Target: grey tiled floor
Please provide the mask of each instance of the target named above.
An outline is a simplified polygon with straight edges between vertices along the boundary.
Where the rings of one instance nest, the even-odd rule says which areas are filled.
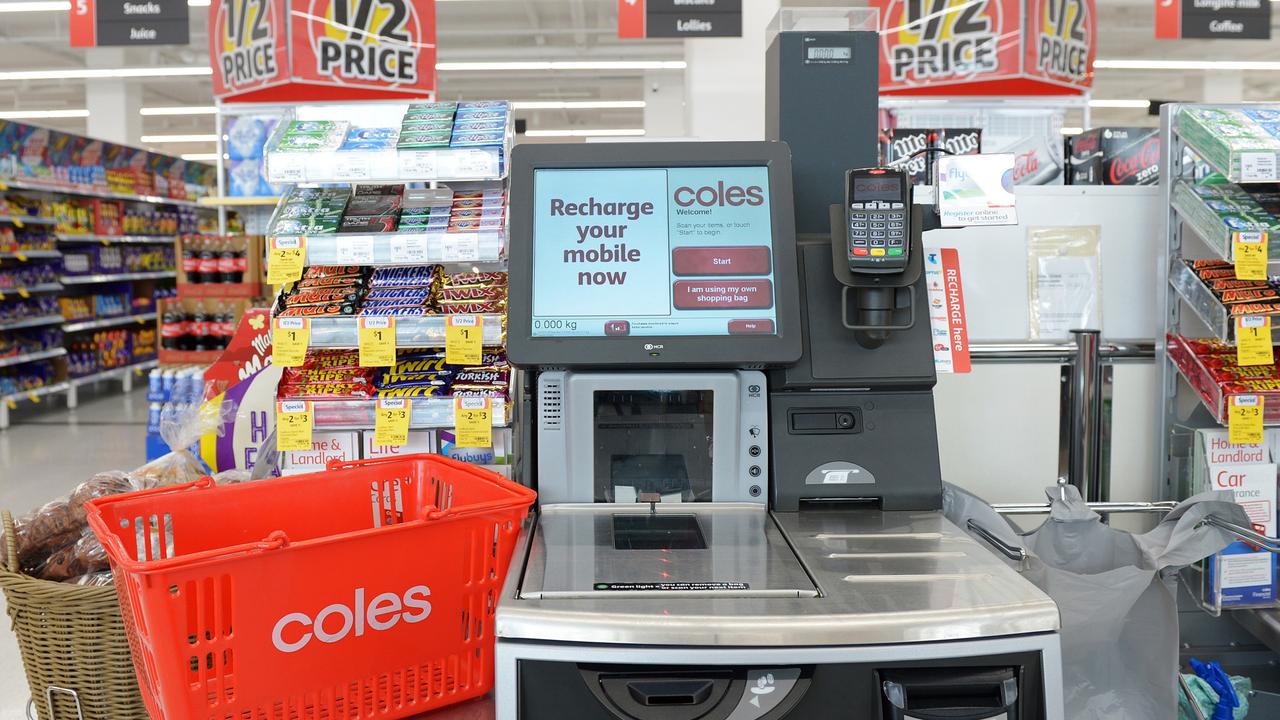
[[[105,388],[96,398],[82,392],[81,405],[76,410],[48,409],[38,413],[15,414],[15,424],[0,433],[0,508],[19,514],[66,493],[96,472],[111,469],[134,469],[145,461],[145,428],[148,408],[144,387],[128,395],[121,395],[118,388]],[[15,640],[4,612],[4,598],[0,593],[0,720],[19,720],[24,714],[28,693]]]

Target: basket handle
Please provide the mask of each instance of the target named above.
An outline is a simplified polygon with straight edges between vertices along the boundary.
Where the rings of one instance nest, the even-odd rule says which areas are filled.
[[[4,567],[11,572],[15,574],[19,572],[17,551],[16,544],[16,532],[13,517],[9,511],[5,510],[0,515],[0,519],[3,523],[3,528],[5,539],[5,546]]]

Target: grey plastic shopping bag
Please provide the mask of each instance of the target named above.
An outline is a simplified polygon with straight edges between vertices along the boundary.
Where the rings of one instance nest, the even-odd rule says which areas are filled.
[[[1010,545],[1024,548],[1029,556],[1024,564],[1006,560],[1057,603],[1059,611],[1067,720],[1167,720],[1177,716],[1178,624],[1176,601],[1176,571],[1226,547],[1235,539],[1220,528],[1200,524],[1210,513],[1236,525],[1249,526],[1247,515],[1226,491],[1205,492],[1179,504],[1149,533],[1135,534],[1112,528],[1084,503],[1075,486],[1055,486],[1045,489],[1051,503],[1050,517],[1037,529],[1023,534],[983,500],[949,484],[944,487],[944,512],[947,518],[967,531],[969,519]]]

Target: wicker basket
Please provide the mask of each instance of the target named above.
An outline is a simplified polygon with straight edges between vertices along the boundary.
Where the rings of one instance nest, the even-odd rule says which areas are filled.
[[[7,611],[17,638],[34,706],[40,720],[148,720],[139,692],[128,641],[114,587],[81,586],[35,579],[19,572],[12,516],[4,511],[5,553],[0,560],[0,583],[7,600]]]

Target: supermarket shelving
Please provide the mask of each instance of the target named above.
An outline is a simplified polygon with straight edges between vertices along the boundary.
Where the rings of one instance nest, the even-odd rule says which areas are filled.
[[[0,430],[7,429],[10,425],[10,411],[16,408],[19,402],[39,402],[41,398],[68,391],[71,387],[69,383],[64,381],[0,397]]]
[[[19,288],[18,287],[10,288],[0,287],[0,300],[11,297],[15,295],[21,297],[25,294],[35,294],[61,292],[65,289],[63,285],[58,283],[47,283],[38,285]]]
[[[21,355],[6,357],[0,357],[0,368],[10,367],[53,358],[65,356],[67,352],[65,348],[55,348]]]
[[[201,198],[198,202],[202,206],[215,208],[226,207],[239,207],[276,206],[281,198],[272,196],[246,197],[225,196]]]
[[[0,259],[13,259],[23,261],[34,259],[52,259],[62,257],[62,253],[55,250],[33,250],[21,251],[0,252]]]
[[[0,223],[20,225],[57,225],[57,220],[53,218],[37,216],[36,217],[24,216],[17,216],[4,214],[0,214]]]
[[[373,399],[333,399],[313,401],[314,427],[318,430],[356,430],[373,428],[377,401]],[[411,398],[410,429],[454,428],[454,399],[450,397],[433,398]],[[509,411],[502,400],[494,399],[492,406],[492,420],[495,427],[506,426],[510,421]]]
[[[361,265],[384,266],[458,263],[481,270],[505,270],[504,254],[506,233],[500,230],[478,232],[454,233],[441,231],[418,233],[403,232],[375,234],[342,233],[305,236],[306,263],[310,265]],[[297,236],[276,235],[276,239],[291,239]]]
[[[105,370],[85,376],[69,379],[31,390],[15,393],[0,397],[0,430],[7,429],[11,423],[10,413],[22,402],[37,402],[46,397],[66,393],[67,408],[75,408],[78,404],[78,392],[81,387],[104,380],[119,380],[122,384],[122,391],[127,393],[132,390],[134,378],[159,364],[155,358],[121,367]]]
[[[154,321],[157,315],[155,311],[145,313],[73,322],[64,325],[63,330],[68,333],[126,325],[136,323],[140,324]]]
[[[141,244],[172,244],[177,240],[175,235],[112,235],[90,234],[58,233],[58,242],[64,243]]]
[[[82,185],[68,185],[52,183],[45,183],[24,179],[0,176],[0,190],[6,189],[74,195],[96,198],[190,207],[199,207],[199,203],[194,200],[171,198],[161,196],[114,192],[95,187]]]
[[[326,152],[280,152],[267,149],[267,175],[270,183],[384,183],[470,181],[498,180],[505,177],[512,135],[509,128],[507,142],[502,147],[441,148],[409,150]]]
[[[0,322],[0,332],[52,325],[59,325],[65,322],[63,316],[59,315],[48,315],[22,319]]]
[[[396,346],[401,349],[420,347],[443,347],[445,339],[446,315],[396,317]],[[311,318],[310,347],[324,349],[353,349],[358,347],[358,321],[356,316]],[[486,314],[478,316],[483,318],[483,345],[487,347],[502,346],[505,335],[504,316],[497,314]]]
[[[176,271],[155,271],[153,272],[145,272],[85,275],[81,276],[71,275],[66,275],[61,278],[61,282],[65,285],[82,285],[141,280],[164,279],[175,279],[177,275]]]

